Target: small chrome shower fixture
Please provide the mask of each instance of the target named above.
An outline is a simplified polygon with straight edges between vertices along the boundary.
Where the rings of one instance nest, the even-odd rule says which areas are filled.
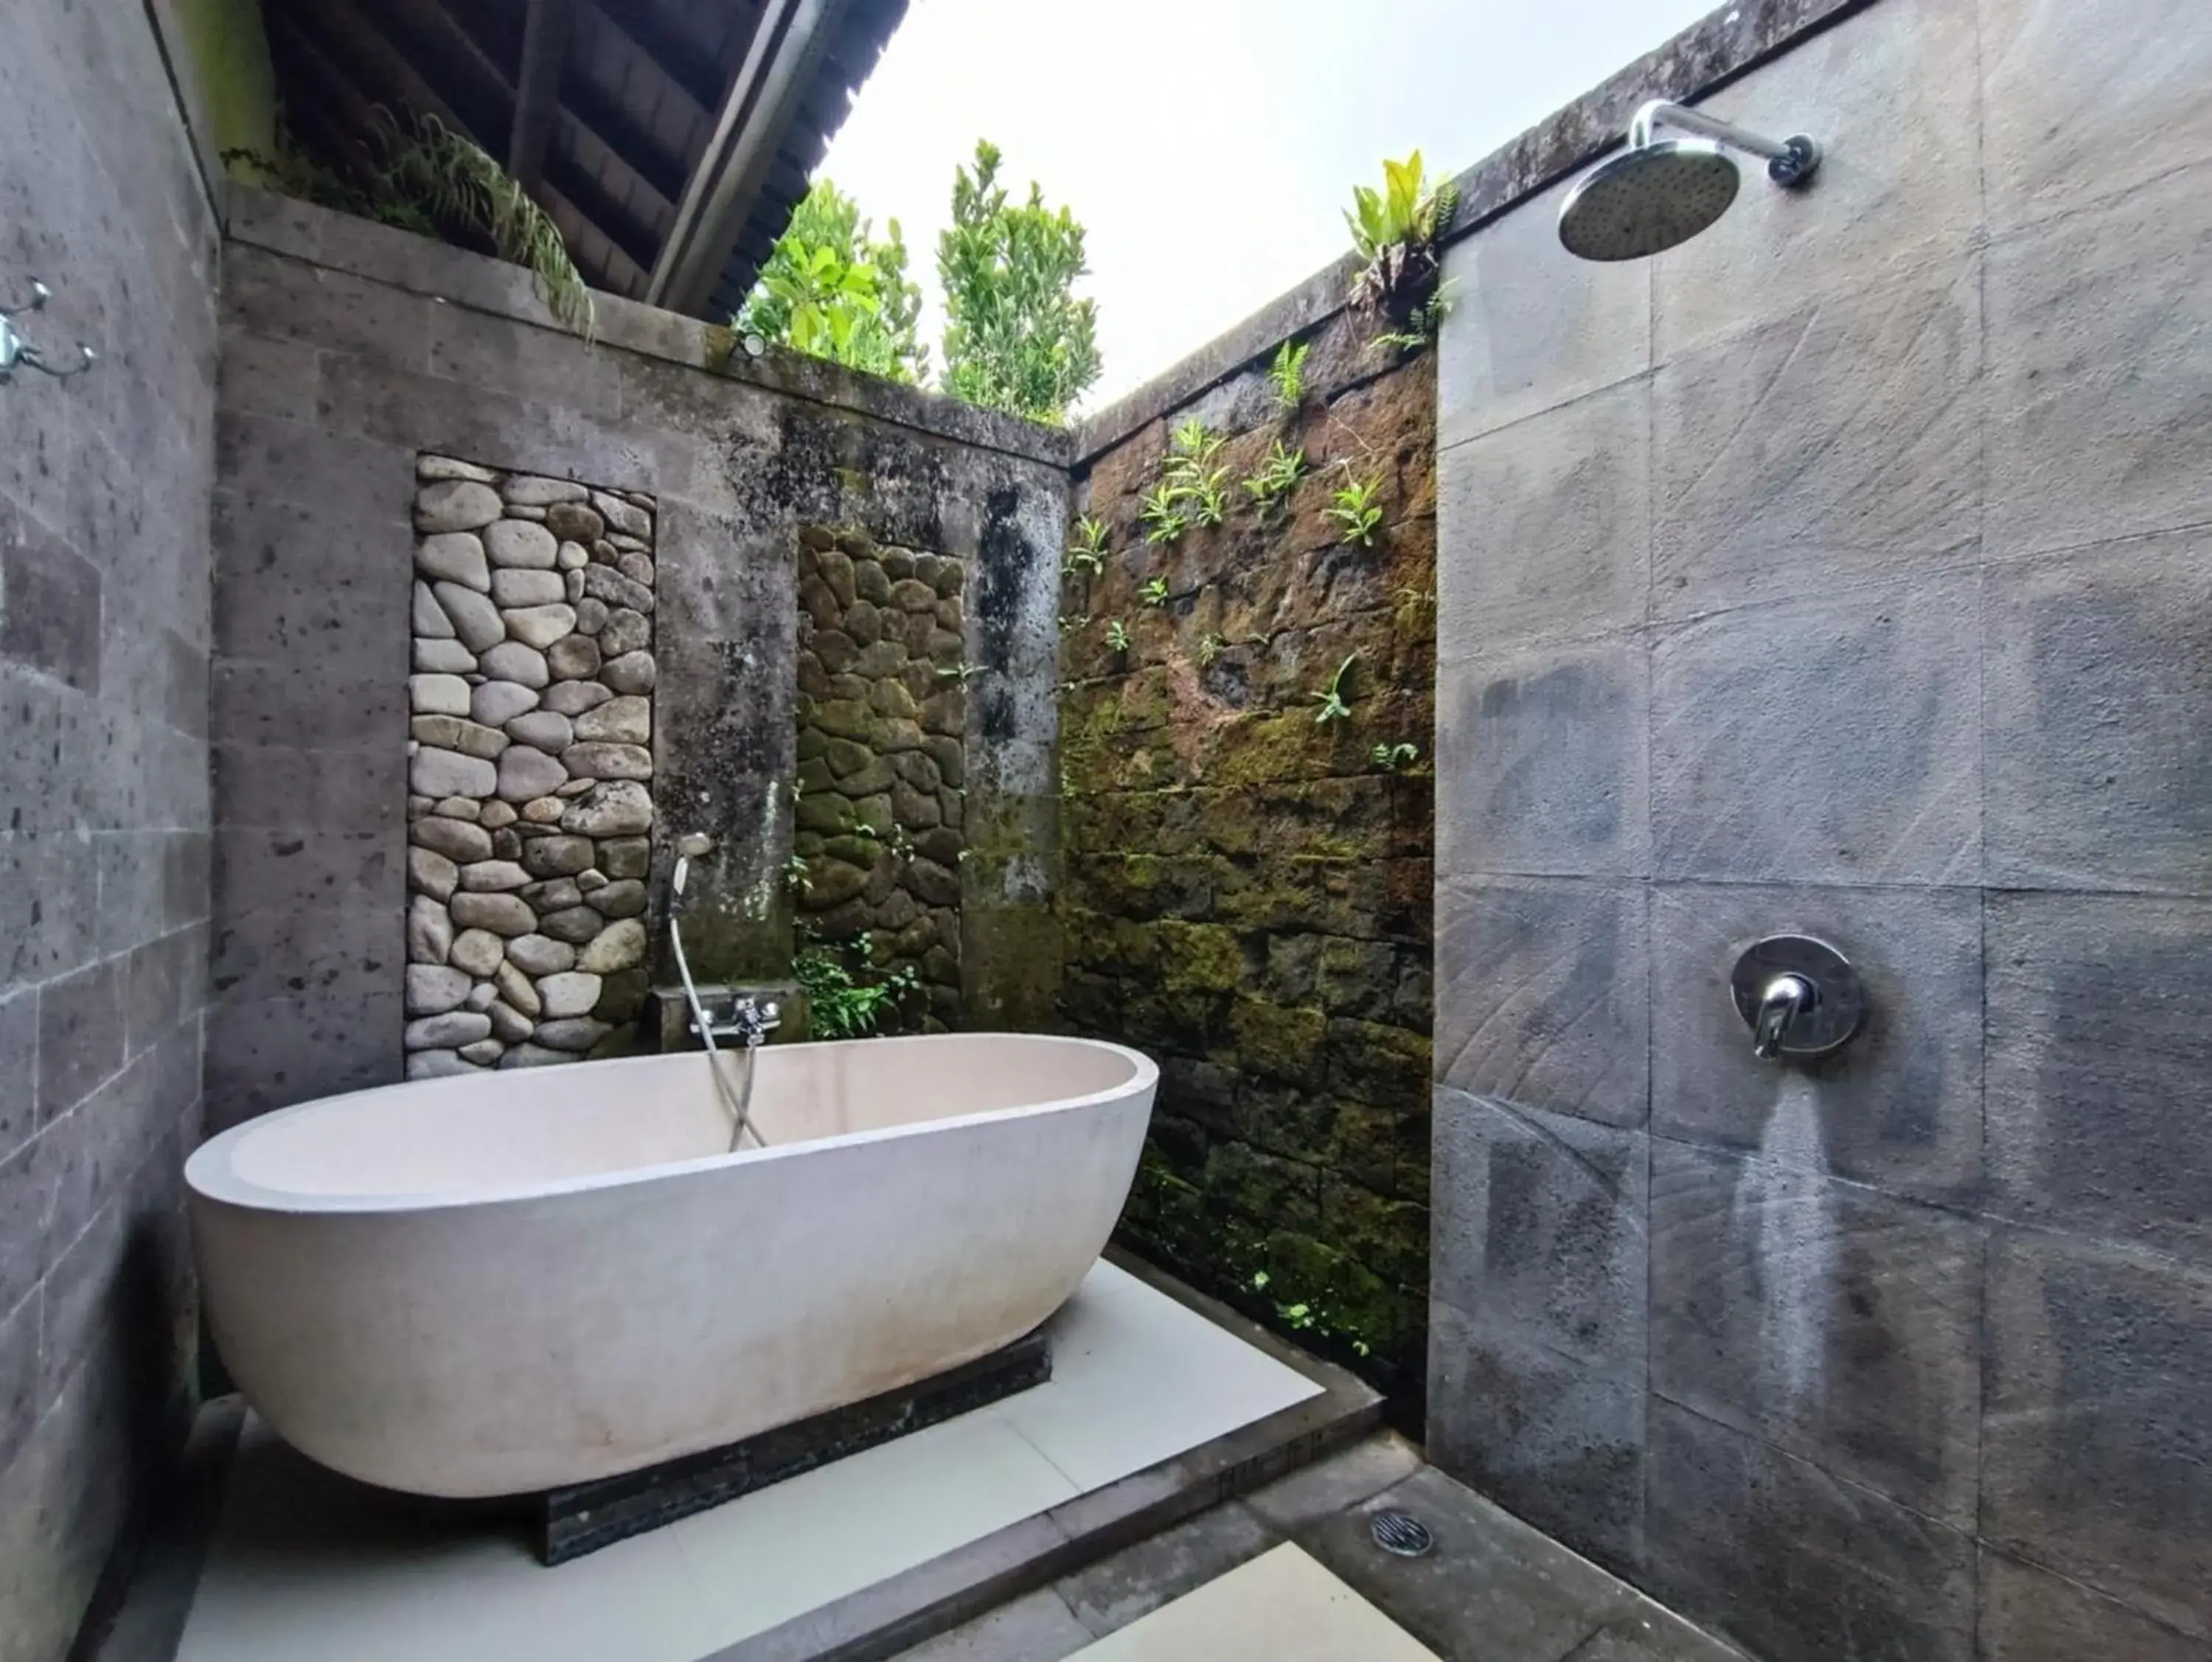
[[[22,338],[18,320],[24,315],[43,310],[52,294],[45,283],[33,280],[29,298],[17,306],[0,305],[0,387],[10,383],[19,368],[33,368],[56,379],[64,379],[85,372],[96,362],[96,354],[89,345],[77,344],[78,362],[66,368],[49,362],[40,350]]]
[[[1740,183],[1739,171],[1723,147],[1766,159],[1769,179],[1785,187],[1800,187],[1816,173],[1821,154],[1814,139],[1801,134],[1779,143],[1679,105],[1653,100],[1638,109],[1627,132],[1627,149],[1590,169],[1571,188],[1559,211],[1559,234],[1566,250],[1582,259],[1611,262],[1647,258],[1686,240],[1715,222],[1734,202]],[[1655,139],[1655,130],[1662,125],[1693,136],[1680,139]]]

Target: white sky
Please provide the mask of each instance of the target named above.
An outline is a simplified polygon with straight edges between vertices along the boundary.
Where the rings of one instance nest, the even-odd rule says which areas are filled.
[[[901,220],[926,300],[922,332],[935,360],[942,322],[933,265],[955,169],[987,136],[1006,153],[1000,175],[1018,198],[1037,179],[1050,205],[1068,204],[1088,229],[1086,292],[1097,297],[1104,375],[1084,402],[1094,410],[1139,384],[1330,261],[1349,245],[1340,214],[1354,182],[1379,182],[1381,157],[1422,149],[1433,176],[1457,173],[1703,15],[1715,0],[915,0],[822,168],[878,222]]]

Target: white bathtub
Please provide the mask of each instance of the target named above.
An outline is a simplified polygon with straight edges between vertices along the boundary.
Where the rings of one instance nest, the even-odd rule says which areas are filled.
[[[1132,1183],[1157,1084],[1158,1068],[1140,1053],[1091,1040],[1011,1035],[958,1035],[770,1047],[761,1051],[753,1115],[769,1147],[726,1154],[729,1121],[697,1052],[409,1083],[307,1103],[244,1123],[203,1145],[185,1166],[204,1301],[220,1355],[248,1400],[289,1443],[337,1471],[392,1488],[447,1497],[514,1494],[612,1475],[727,1442],[890,1390],[987,1354],[1036,1327],[1067,1298],[1102,1251]]]

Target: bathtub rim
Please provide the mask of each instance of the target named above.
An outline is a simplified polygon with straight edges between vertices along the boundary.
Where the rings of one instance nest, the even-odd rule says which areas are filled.
[[[1136,1071],[1121,1084],[1082,1094],[807,1140],[635,1166],[527,1186],[491,1186],[464,1192],[378,1192],[316,1195],[269,1188],[237,1176],[232,1162],[233,1151],[256,1131],[328,1105],[451,1081],[404,1081],[319,1097],[254,1117],[207,1139],[185,1159],[183,1173],[190,1198],[251,1212],[295,1215],[386,1215],[519,1204],[719,1170],[1027,1117],[1072,1112],[1158,1089],[1159,1064],[1143,1051],[1109,1041],[1070,1035],[988,1032],[807,1041],[774,1048],[786,1052],[854,1045],[926,1045],[981,1040],[1017,1039],[1109,1051],[1130,1061]],[[563,1063],[564,1069],[613,1068],[645,1061],[665,1061],[671,1052]],[[675,1054],[704,1058],[705,1051],[684,1051]]]

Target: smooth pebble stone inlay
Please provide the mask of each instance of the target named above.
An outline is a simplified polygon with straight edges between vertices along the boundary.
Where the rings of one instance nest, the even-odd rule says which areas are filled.
[[[542,1014],[549,1020],[588,1015],[599,1001],[602,986],[601,977],[589,972],[574,971],[548,975],[536,983],[542,1002]]]
[[[450,950],[455,938],[451,918],[444,905],[428,896],[417,894],[410,899],[406,933],[409,961],[420,964],[440,965],[448,963]]]
[[[471,691],[467,683],[456,674],[420,673],[410,676],[410,707],[414,714],[471,715]]]
[[[526,1016],[534,1019],[541,1013],[541,1004],[534,984],[514,963],[501,963],[495,974],[495,983],[498,988],[501,1001]]]
[[[531,1038],[534,1024],[531,1019],[502,1001],[492,1002],[486,1011],[490,1019],[494,1033],[507,1044],[518,1044]]]
[[[648,941],[643,922],[633,917],[613,922],[582,948],[574,963],[577,969],[602,976],[613,975],[642,962]]]
[[[591,545],[604,534],[605,526],[600,515],[580,501],[549,508],[544,523],[549,532],[559,538],[584,545]]]
[[[421,638],[447,639],[455,637],[455,630],[451,619],[439,604],[428,585],[418,581],[413,586],[410,615],[410,624],[415,636]]]
[[[496,997],[496,988],[488,982],[480,982],[471,989],[464,1008],[479,1012],[487,1011]]]
[[[418,820],[410,829],[411,841],[453,861],[465,862],[489,859],[492,851],[490,834],[479,825],[442,816],[429,816]]]
[[[551,679],[544,654],[519,642],[505,640],[483,655],[482,663],[485,674],[533,689],[544,689]]]
[[[471,533],[438,534],[425,539],[418,547],[416,558],[417,569],[430,579],[450,581],[481,593],[489,589],[489,566],[481,539]]]
[[[508,681],[488,680],[471,691],[464,687],[467,707],[465,712],[478,723],[495,728],[503,728],[511,721],[538,706],[538,695],[532,690]]]
[[[412,647],[412,667],[418,672],[460,675],[474,672],[478,668],[477,656],[458,640],[416,639]]]
[[[542,708],[573,717],[603,703],[617,696],[611,688],[595,682],[571,680],[551,687],[543,694]]]
[[[595,490],[589,493],[592,505],[612,530],[641,539],[649,538],[652,533],[652,520],[642,508],[604,492]]]
[[[475,862],[462,868],[459,884],[464,892],[490,892],[519,890],[529,883],[530,876],[520,865],[509,861],[494,859]]]
[[[558,757],[574,740],[574,730],[569,719],[554,711],[541,709],[525,714],[508,723],[506,731],[514,740]]]
[[[552,976],[571,970],[576,963],[576,950],[568,944],[541,934],[531,934],[517,938],[507,945],[506,954],[518,967],[533,977]]]
[[[497,795],[514,803],[526,802],[552,791],[570,777],[562,761],[529,745],[513,746],[501,758],[496,780]]]
[[[589,562],[589,553],[584,546],[574,541],[560,543],[556,555],[556,565],[562,571],[581,570]]]
[[[638,745],[627,744],[581,742],[574,745],[564,753],[563,762],[571,774],[580,777],[634,780],[647,780],[653,775],[651,753]]]
[[[643,911],[647,899],[645,886],[639,880],[623,880],[611,882],[592,892],[588,898],[587,904],[605,916],[618,918],[634,916]]]
[[[455,968],[424,965],[410,965],[406,967],[404,981],[404,1007],[406,1014],[414,1017],[440,1014],[459,1008],[468,995],[471,978]]]
[[[515,520],[503,520],[483,532],[484,549],[494,566],[550,570],[555,567],[558,541],[544,525]]]
[[[650,624],[641,613],[627,607],[617,607],[608,610],[605,626],[597,633],[603,653],[609,657],[617,657],[647,647],[650,641]],[[592,601],[598,605],[605,606],[604,601]]]
[[[644,694],[653,691],[657,679],[653,658],[645,651],[634,651],[617,657],[605,664],[600,673],[600,679],[617,694]]]
[[[647,699],[633,695],[616,697],[577,718],[574,729],[576,740],[643,746],[650,740],[650,704]]]
[[[570,635],[554,643],[547,653],[547,661],[554,678],[562,680],[586,680],[600,672],[602,660],[601,651],[594,638],[586,636]]]
[[[589,838],[572,834],[535,837],[526,844],[521,855],[521,863],[536,876],[547,879],[572,875],[588,868],[592,863],[593,849]]]
[[[533,648],[544,650],[574,630],[576,612],[566,604],[554,604],[525,608],[510,608],[502,614],[511,637]]]
[[[502,490],[507,502],[550,508],[556,503],[583,502],[588,496],[588,489],[578,482],[520,473],[507,478]]]
[[[404,1033],[404,1044],[410,1050],[453,1048],[484,1038],[490,1033],[490,1021],[484,1014],[458,1009],[447,1013],[422,1018],[409,1023]]]
[[[501,607],[520,608],[560,604],[565,600],[565,587],[561,573],[549,569],[502,568],[493,572],[491,597]]]
[[[611,1030],[605,1024],[586,1018],[572,1018],[541,1022],[532,1035],[537,1044],[558,1050],[580,1052],[587,1050]]]
[[[437,601],[450,619],[461,642],[481,658],[485,652],[505,639],[505,628],[495,606],[487,596],[454,583],[441,581],[434,587]]]
[[[426,533],[469,531],[484,527],[501,517],[501,505],[499,495],[484,484],[471,481],[442,481],[431,484],[416,495],[414,514],[416,530]]]
[[[449,904],[454,921],[465,928],[477,928],[509,939],[531,932],[537,921],[527,905],[513,893],[462,892],[454,895]]]
[[[496,831],[514,825],[519,817],[516,808],[512,805],[501,801],[494,800],[484,804],[481,811],[481,823],[489,830]]]
[[[407,1054],[404,1075],[408,1081],[427,1080],[465,1075],[478,1071],[460,1057],[457,1051],[446,1050],[414,1052]]]
[[[442,749],[426,747],[418,750],[410,764],[410,782],[418,794],[429,796],[464,795],[480,796],[492,794],[497,782],[497,773],[489,760]]]
[[[486,484],[496,483],[498,476],[492,470],[457,459],[425,454],[416,458],[416,471],[417,479],[425,482],[442,480],[469,480]]]
[[[485,930],[474,928],[465,930],[454,938],[447,962],[481,981],[493,975],[506,953],[501,936]]]
[[[601,782],[566,810],[560,823],[566,832],[586,837],[619,837],[648,832],[654,817],[651,797],[636,782],[621,781]]]
[[[460,1047],[459,1054],[462,1060],[477,1066],[489,1066],[496,1062],[505,1051],[506,1046],[496,1038],[488,1038]]]

